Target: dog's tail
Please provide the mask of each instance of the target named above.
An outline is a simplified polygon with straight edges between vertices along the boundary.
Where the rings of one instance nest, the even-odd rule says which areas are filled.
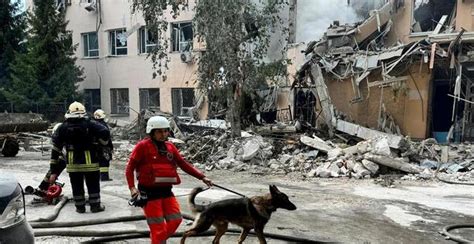
[[[204,189],[200,187],[195,187],[191,192],[188,199],[188,203],[191,211],[194,213],[199,213],[203,211],[204,211],[205,207],[204,205],[199,205],[195,204],[195,199],[196,195],[203,191],[204,191]]]

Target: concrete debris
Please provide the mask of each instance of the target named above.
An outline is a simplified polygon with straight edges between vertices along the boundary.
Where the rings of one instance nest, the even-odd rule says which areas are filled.
[[[330,139],[314,135],[280,133],[276,134],[260,134],[248,131],[242,133],[243,137],[233,138],[229,129],[225,130],[212,128],[190,131],[185,130],[183,140],[170,138],[179,148],[183,155],[187,159],[200,169],[208,171],[215,170],[248,171],[254,174],[278,174],[298,173],[303,177],[339,178],[344,177],[360,179],[385,177],[392,174],[402,176],[402,180],[432,180],[435,172],[439,168],[440,173],[452,175],[464,175],[468,172],[474,172],[474,144],[450,144],[446,146],[441,146],[432,139],[416,142],[401,138],[405,143],[400,145],[395,151],[390,142],[391,137],[375,137],[353,144],[347,144],[350,140],[343,140],[338,137]],[[115,140],[114,160],[127,160],[133,148],[133,141],[123,140]],[[444,152],[447,156],[447,162],[443,163],[439,160]],[[345,139],[351,136],[344,135]]]
[[[332,147],[325,143],[325,142],[318,138],[317,139],[306,136],[302,136],[301,135],[300,140],[302,143],[311,147],[319,150],[320,151],[328,153],[331,149],[332,151]]]

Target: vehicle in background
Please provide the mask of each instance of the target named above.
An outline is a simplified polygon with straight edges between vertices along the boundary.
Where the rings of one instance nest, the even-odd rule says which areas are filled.
[[[25,201],[23,189],[15,177],[9,174],[4,173],[0,173],[0,243],[23,243],[27,244],[34,243],[34,236],[32,228],[26,219],[25,205]]]

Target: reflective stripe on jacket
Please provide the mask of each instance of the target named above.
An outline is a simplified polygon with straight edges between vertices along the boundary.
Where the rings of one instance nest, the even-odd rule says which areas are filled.
[[[129,187],[135,186],[134,179],[134,172],[136,172],[139,184],[145,186],[151,187],[159,183],[159,185],[170,185],[179,183],[179,177],[176,179],[172,173],[176,173],[176,167],[180,167],[185,172],[199,179],[204,178],[204,174],[197,169],[192,165],[183,159],[174,144],[170,142],[164,142],[168,153],[164,155],[159,154],[158,149],[150,138],[148,138],[141,141],[135,146],[133,150],[126,168],[126,176]]]

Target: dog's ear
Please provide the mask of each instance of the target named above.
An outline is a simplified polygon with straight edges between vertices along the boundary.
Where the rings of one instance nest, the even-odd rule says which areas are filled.
[[[274,185],[270,185],[269,188],[271,194],[276,194],[280,193],[279,189]]]

